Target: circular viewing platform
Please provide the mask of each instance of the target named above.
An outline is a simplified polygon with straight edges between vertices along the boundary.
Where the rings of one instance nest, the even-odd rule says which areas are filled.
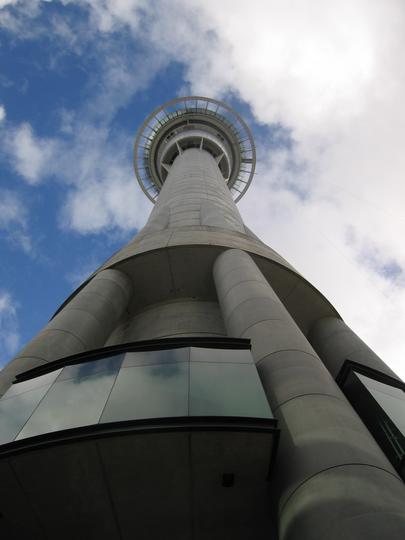
[[[248,126],[238,113],[224,103],[215,99],[197,96],[188,96],[171,100],[158,108],[148,116],[138,131],[134,148],[134,167],[136,176],[144,193],[154,203],[176,157],[188,148],[198,148],[209,152],[215,159],[236,203],[244,195],[253,178],[256,161],[256,152],[252,134]]]

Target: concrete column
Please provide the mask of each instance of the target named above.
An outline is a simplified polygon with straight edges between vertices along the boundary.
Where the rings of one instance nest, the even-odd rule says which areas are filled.
[[[318,357],[250,256],[241,250],[228,250],[219,256],[214,265],[214,278],[226,328],[229,336],[248,338],[252,340],[252,351],[267,397],[281,429],[281,435],[277,461],[271,481],[279,499],[279,534],[281,540],[350,540],[387,538],[398,540],[405,538],[405,490],[403,484]]]
[[[116,325],[127,306],[131,293],[131,282],[126,275],[116,269],[108,269],[97,274],[47,325],[0,373],[0,396],[7,390],[17,374],[56,359],[103,346],[105,342]]]
[[[317,321],[311,329],[309,335],[309,339],[312,345],[331,374],[335,378],[346,360],[351,360],[372,368],[397,379],[400,380],[398,376],[363,342],[342,320],[335,317],[326,317]]]

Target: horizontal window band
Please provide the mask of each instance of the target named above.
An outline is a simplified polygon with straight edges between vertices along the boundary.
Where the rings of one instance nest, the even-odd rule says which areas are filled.
[[[127,352],[140,352],[165,350],[188,347],[198,347],[214,349],[218,349],[251,350],[250,339],[219,337],[211,337],[192,337],[166,338],[140,341],[116,345],[92,350],[61,358],[33,368],[17,375],[14,382],[17,383],[31,379],[65,366],[88,362],[101,358]]]

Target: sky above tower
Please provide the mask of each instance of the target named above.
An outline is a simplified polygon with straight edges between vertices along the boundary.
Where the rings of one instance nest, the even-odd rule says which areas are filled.
[[[137,185],[132,168],[132,145],[137,128],[150,111],[171,98],[189,93],[223,99],[241,113],[254,132],[258,153],[257,175],[239,207],[246,223],[259,237],[285,257],[334,304],[346,322],[399,374],[405,378],[405,106],[405,6],[402,0],[285,0],[251,0],[182,0],[0,0],[0,366],[45,325],[56,309],[77,285],[141,229],[152,206]]]

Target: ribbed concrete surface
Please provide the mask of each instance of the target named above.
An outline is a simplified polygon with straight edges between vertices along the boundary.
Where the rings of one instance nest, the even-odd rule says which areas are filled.
[[[182,227],[199,226],[210,226],[245,233],[244,224],[215,160],[207,151],[192,148],[185,151],[175,159],[159,195],[157,202],[143,231],[145,233],[166,228],[171,229]]]

